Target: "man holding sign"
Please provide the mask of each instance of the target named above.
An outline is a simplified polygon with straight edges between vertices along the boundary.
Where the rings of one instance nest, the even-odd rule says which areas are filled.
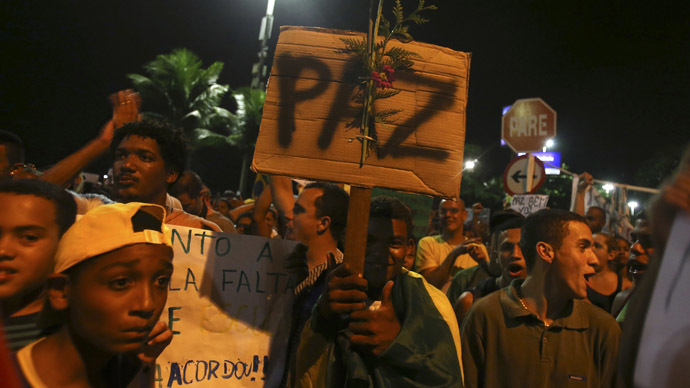
[[[296,386],[332,387],[349,386],[359,383],[368,386],[393,387],[432,385],[439,387],[462,387],[462,368],[460,364],[460,347],[458,326],[451,307],[445,295],[430,285],[419,275],[401,268],[408,249],[407,230],[412,227],[410,211],[399,200],[388,197],[378,197],[371,201],[365,261],[365,278],[354,273],[346,263],[331,272],[325,289],[313,311],[310,323],[304,330],[298,353]],[[423,357],[433,353],[434,357]]]

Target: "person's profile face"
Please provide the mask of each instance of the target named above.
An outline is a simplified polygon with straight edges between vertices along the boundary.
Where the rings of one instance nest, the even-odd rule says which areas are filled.
[[[407,253],[404,260],[403,267],[409,270],[413,270],[416,256],[416,246],[414,238],[408,238],[408,248]]]
[[[400,272],[408,251],[407,225],[403,220],[397,219],[391,219],[383,217],[374,217],[369,219],[364,270],[364,275],[368,282],[371,297],[377,298],[381,290],[387,281],[395,278]]]
[[[68,318],[71,332],[93,346],[108,354],[132,353],[138,351],[149,339],[149,334],[153,327],[157,323],[166,303],[168,286],[173,270],[171,249],[165,245],[143,244],[134,244],[110,252],[83,262],[68,291]]]
[[[647,233],[639,233],[634,236],[634,241],[630,248],[630,257],[628,261],[628,271],[630,275],[635,281],[639,281],[643,276],[649,264],[651,256],[655,253],[651,243],[651,236]]]
[[[153,138],[132,135],[124,138],[115,150],[113,163],[114,177],[114,192],[116,199],[122,202],[140,202],[155,203],[156,199],[166,194],[168,185],[176,180],[177,174],[167,169],[163,158],[157,143]]]
[[[54,203],[47,199],[32,195],[20,195],[9,193],[0,193],[0,300],[22,296],[40,288],[52,272],[54,265],[54,258],[59,242],[59,227],[56,220],[56,211]]]
[[[567,233],[563,240],[560,248],[554,252],[554,257],[550,271],[552,271],[555,277],[554,283],[559,289],[560,293],[568,298],[583,299],[587,297],[587,286],[589,277],[595,274],[595,268],[598,264],[597,257],[592,249],[593,245],[592,233],[587,224],[581,222],[571,221],[567,224]]]
[[[294,239],[307,245],[312,238],[317,235],[318,227],[320,220],[316,215],[316,199],[323,194],[323,190],[318,188],[309,188],[302,191],[298,197],[293,208],[292,228]]]
[[[275,226],[276,220],[274,213],[272,211],[268,211],[266,214],[265,221],[269,228],[273,228]]]
[[[182,205],[185,212],[204,218],[203,217],[202,213],[203,209],[203,204],[201,196],[199,196],[196,198],[192,198],[186,193],[182,193],[176,197]]]
[[[596,233],[593,236],[593,250],[597,258],[598,263],[596,269],[597,273],[601,271],[607,266],[609,262],[615,258],[617,251],[610,251],[606,242],[606,237],[600,234]]]

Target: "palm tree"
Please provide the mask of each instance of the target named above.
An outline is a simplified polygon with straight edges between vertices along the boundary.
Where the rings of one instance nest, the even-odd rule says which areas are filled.
[[[177,49],[169,54],[159,55],[152,61],[143,66],[147,75],[135,74],[127,74],[135,88],[142,96],[144,117],[163,118],[183,129],[191,141],[192,148],[198,148],[209,145],[232,144],[227,136],[232,134],[237,126],[236,117],[228,110],[220,107],[221,100],[229,90],[229,86],[216,83],[223,68],[223,62],[216,62],[203,69],[201,59],[188,49]]]
[[[258,89],[254,89],[246,87],[235,89],[232,94],[237,103],[236,120],[236,125],[234,133],[229,136],[230,143],[239,149],[242,154],[242,166],[239,189],[244,193],[246,189],[246,180],[249,167],[249,162],[252,156],[255,146],[259,131],[265,97],[265,91]]]
[[[242,156],[242,165],[239,188],[242,192],[246,192],[247,175],[251,158],[258,134],[265,97],[265,91],[243,87],[231,92],[237,106],[235,115],[219,105],[229,89],[228,85],[218,85],[217,80],[223,68],[223,62],[215,62],[204,69],[198,56],[186,49],[176,49],[172,53],[158,56],[152,61],[143,66],[147,76],[138,74],[127,74],[136,89],[142,96],[144,117],[163,118],[184,129],[194,150],[205,147],[227,147],[239,151]]]

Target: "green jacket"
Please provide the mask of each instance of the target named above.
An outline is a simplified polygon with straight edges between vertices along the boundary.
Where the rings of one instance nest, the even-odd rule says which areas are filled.
[[[453,310],[444,294],[429,284],[417,273],[405,271],[394,279],[394,285],[391,293],[394,307],[401,326],[401,331],[391,346],[378,357],[363,356],[351,349],[345,328],[347,321],[325,321],[314,308],[310,324],[304,329],[298,350],[296,387],[388,387],[392,388],[413,387],[462,387],[461,351],[458,326]]]

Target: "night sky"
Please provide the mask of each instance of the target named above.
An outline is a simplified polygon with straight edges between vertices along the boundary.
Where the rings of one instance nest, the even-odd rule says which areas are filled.
[[[440,8],[427,14],[432,23],[413,27],[412,34],[417,40],[472,53],[466,141],[481,146],[486,152],[479,162],[489,164],[499,175],[510,158],[508,150],[499,148],[501,109],[519,98],[540,97],[558,112],[557,147],[572,171],[591,171],[595,177],[633,184],[636,171],[657,156],[677,155],[690,138],[690,2],[672,1],[469,0],[463,1],[427,0]],[[142,73],[141,65],[177,47],[188,47],[208,64],[216,60],[226,63],[220,81],[233,87],[248,86],[258,46],[259,25],[267,0],[151,0],[106,2],[64,1],[50,2],[6,0],[2,2],[2,60],[0,66],[0,127],[18,132],[29,147],[28,159],[42,166],[57,161],[91,139],[111,112],[107,94],[130,86],[126,73]],[[274,48],[280,25],[302,25],[365,31],[368,0],[276,0],[274,32],[269,45]],[[416,6],[417,0],[402,1],[409,8]]]

